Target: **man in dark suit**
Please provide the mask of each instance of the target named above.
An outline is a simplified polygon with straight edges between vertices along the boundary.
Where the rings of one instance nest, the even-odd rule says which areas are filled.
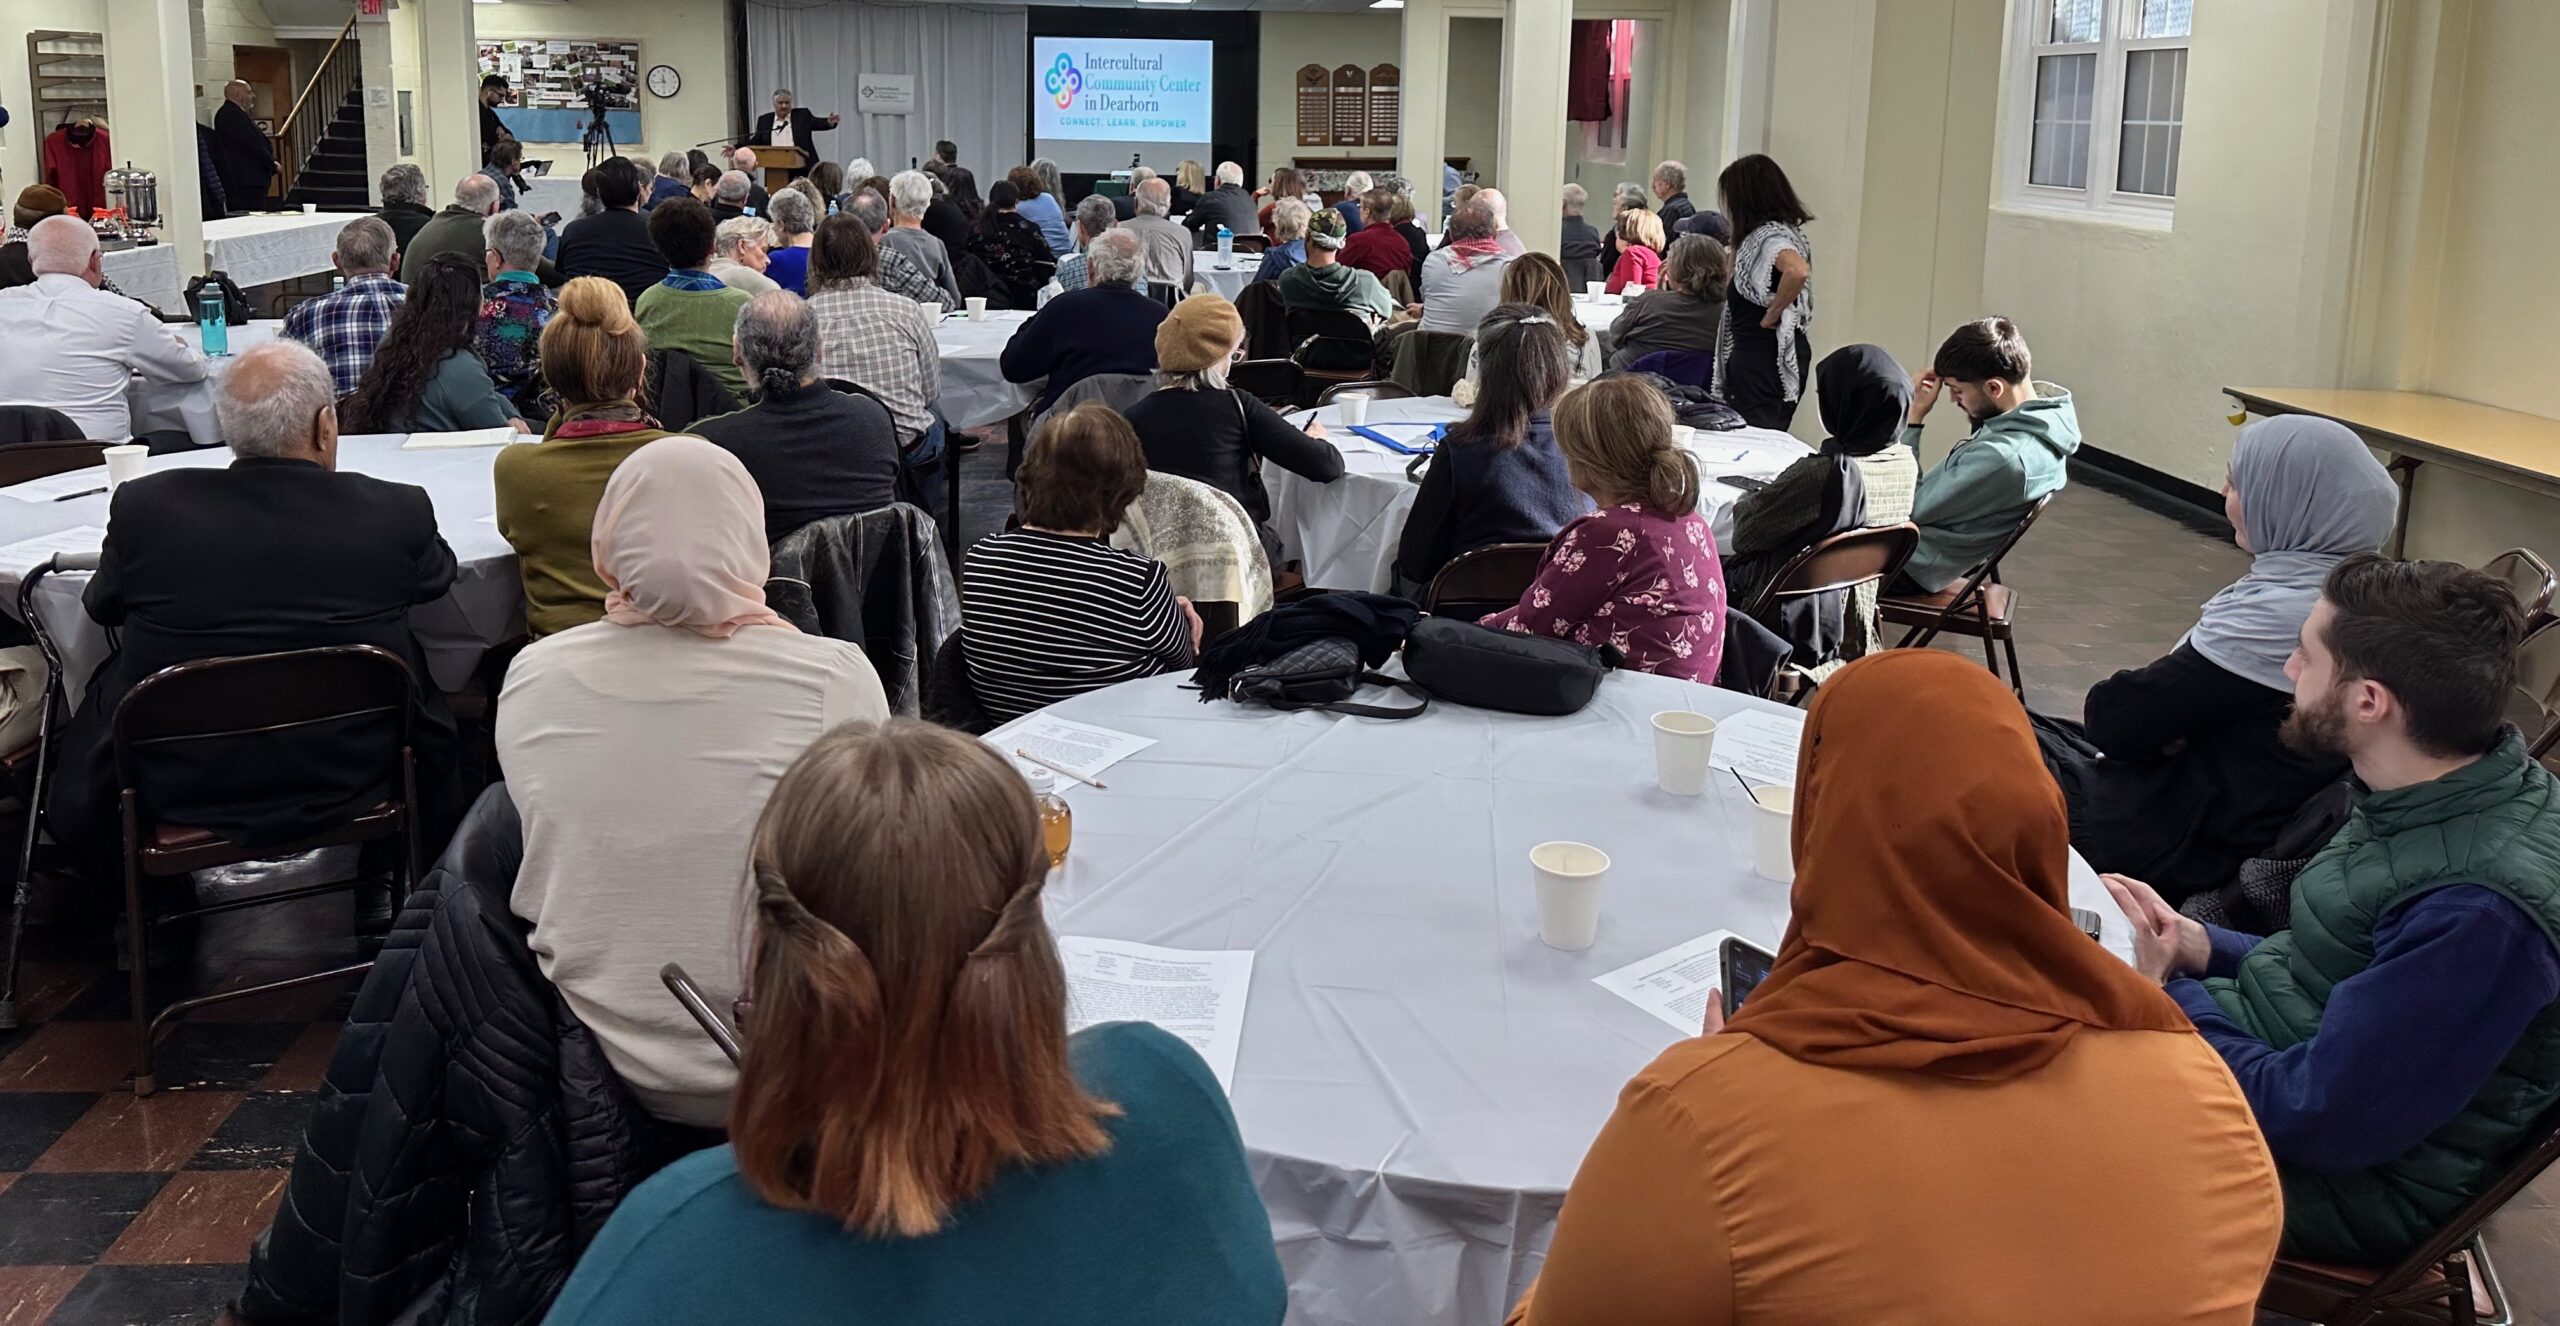
[[[271,141],[249,112],[255,96],[248,82],[234,79],[224,87],[224,103],[214,115],[213,132],[217,169],[225,184],[229,210],[236,213],[267,209],[269,189],[280,168]]]
[[[337,471],[338,433],[330,371],[308,347],[282,340],[243,353],[217,387],[217,414],[236,457],[228,469],[170,469],[128,481],[111,498],[107,539],[83,601],[90,618],[117,633],[117,651],[98,669],[65,732],[47,823],[57,838],[94,857],[115,851],[120,830],[111,728],[118,707],[137,684],[162,668],[194,660],[349,644],[377,645],[406,661],[413,675],[414,748],[423,818],[428,826],[447,824],[455,807],[456,727],[431,680],[408,620],[412,607],[443,598],[456,577],[456,557],[440,536],[429,496],[417,487]],[[156,819],[201,827],[254,847],[305,838],[396,793],[384,753],[395,736],[388,720],[369,719],[152,755],[142,773]],[[441,847],[432,826],[423,835],[429,856]]]
[[[791,171],[792,178],[806,175],[819,157],[812,134],[833,129],[840,123],[840,113],[819,117],[805,108],[795,106],[792,91],[778,88],[773,95],[773,111],[759,116],[755,131],[746,142],[750,146],[795,146],[806,154],[807,163]]]

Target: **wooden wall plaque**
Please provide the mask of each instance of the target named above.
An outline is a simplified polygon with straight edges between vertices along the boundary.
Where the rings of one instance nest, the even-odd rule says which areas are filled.
[[[1382,62],[1369,70],[1367,107],[1367,145],[1375,147],[1392,147],[1399,143],[1401,99],[1400,92],[1401,75],[1398,65]]]
[[[1357,65],[1347,64],[1332,70],[1332,145],[1340,147],[1357,147],[1366,145],[1368,126],[1368,93],[1366,72]]]
[[[1296,144],[1300,147],[1322,147],[1331,145],[1332,92],[1330,72],[1322,65],[1308,64],[1298,70],[1295,79]]]

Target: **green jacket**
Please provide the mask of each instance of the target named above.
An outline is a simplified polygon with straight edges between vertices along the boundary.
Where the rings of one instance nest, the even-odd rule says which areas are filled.
[[[2457,882],[2485,886],[2514,900],[2560,945],[2560,781],[2525,755],[2520,735],[2511,730],[2488,756],[2442,779],[2359,798],[2345,826],[2296,878],[2288,929],[2258,943],[2234,976],[2204,982],[2216,1002],[2247,1031],[2281,1051],[2316,1034],[2331,990],[2372,963],[2375,921],[2416,894]],[[2388,1265],[2430,1235],[2513,1159],[2532,1125],[2560,1100],[2560,1004],[2541,1012],[2464,1111],[2401,1156],[2380,1166],[2343,1173],[2323,1173],[2278,1163],[2286,1204],[2286,1254],[2318,1261],[2365,1265]],[[2364,1089],[2389,1091],[2390,1083],[2371,1083]]]
[[[1920,478],[1911,519],[1920,527],[1920,542],[1903,569],[1914,582],[1934,592],[1951,588],[1998,546],[2032,501],[2061,489],[2067,481],[2066,459],[2080,445],[2081,435],[2071,394],[2053,383],[2036,382],[2038,397],[1986,422]],[[1906,425],[1901,440],[1917,454],[1923,429]]]
[[[700,291],[681,290],[661,284],[644,290],[633,312],[651,350],[683,350],[715,377],[740,401],[748,400],[747,384],[733,357],[735,326],[739,312],[754,297],[745,291],[729,287]]]

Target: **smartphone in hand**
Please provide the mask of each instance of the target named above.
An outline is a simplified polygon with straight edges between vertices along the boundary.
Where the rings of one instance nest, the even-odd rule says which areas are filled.
[[[1721,989],[1725,1016],[1729,1019],[1742,1008],[1748,997],[1767,977],[1774,963],[1774,955],[1737,937],[1727,937],[1719,948]]]

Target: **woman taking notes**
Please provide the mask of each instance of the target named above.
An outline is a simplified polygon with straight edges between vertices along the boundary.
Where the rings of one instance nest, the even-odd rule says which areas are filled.
[[[784,774],[753,833],[746,1049],[728,1122],[733,1143],[684,1158],[636,1189],[596,1237],[547,1319],[555,1326],[637,1322],[758,1323],[922,1322],[980,1324],[1278,1326],[1287,1305],[1281,1270],[1227,1100],[1206,1064],[1180,1040],[1148,1024],[1110,1023],[1067,1035],[1065,977],[1039,903],[1048,861],[1031,795],[1009,762],[979,741],[944,728],[896,720],[843,725],[821,739]]]
[[[1742,1322],[2249,1324],[2281,1231],[2282,1201],[2270,1155],[2232,1075],[2165,994],[2075,927],[2068,911],[2066,819],[2019,704],[1989,671],[1946,652],[1899,649],[1849,665],[1816,693],[1802,742],[1793,830],[1792,919],[1771,973],[1728,1023],[1711,1000],[1701,1036],[1674,1044],[1627,1086],[1569,1190],[1539,1280],[1511,1316],[1516,1326],[1714,1326]]]
[[[1482,625],[1618,649],[1629,669],[1712,683],[1721,656],[1725,608],[1724,588],[1712,528],[1697,510],[1700,480],[1693,459],[1672,440],[1673,417],[1663,393],[1640,379],[1613,377],[1567,394],[1554,413],[1555,432],[1575,488],[1590,496],[1599,509],[1564,526],[1542,557],[1535,577],[1515,607],[1482,618]]]

